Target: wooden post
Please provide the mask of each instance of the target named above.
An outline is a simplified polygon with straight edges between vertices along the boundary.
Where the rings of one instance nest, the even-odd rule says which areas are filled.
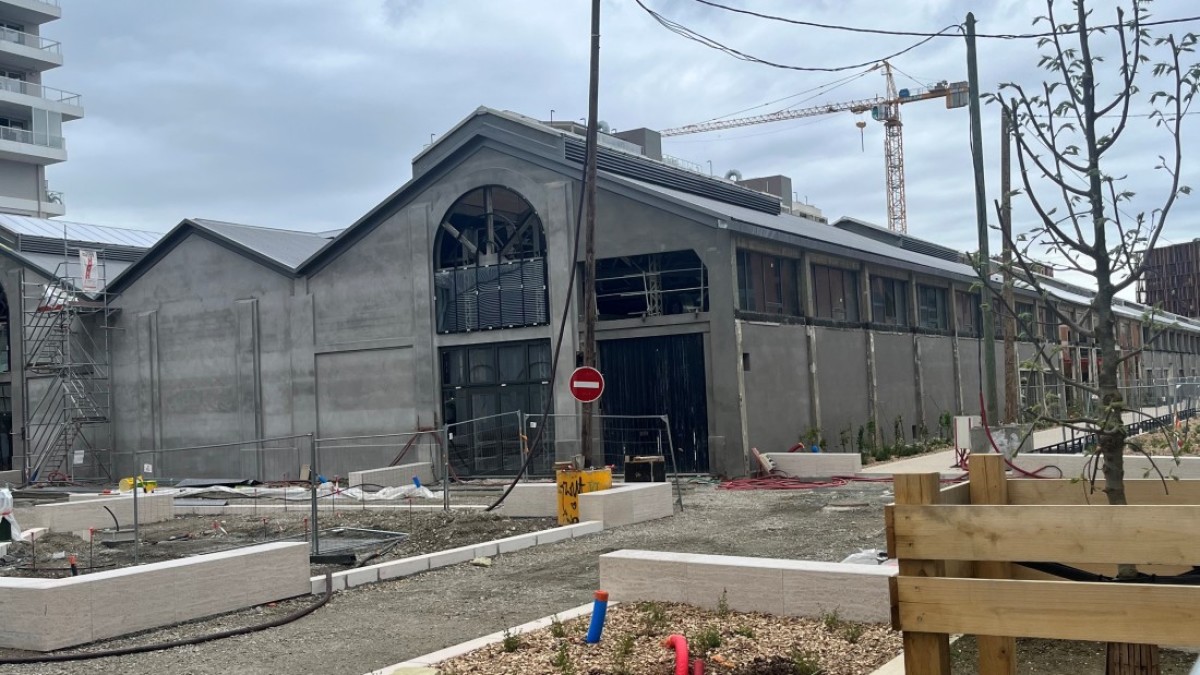
[[[905,672],[924,675],[951,675],[948,634],[925,633],[905,631],[903,637]],[[936,473],[921,474],[898,474],[894,476],[895,499],[897,505],[921,504],[936,504],[939,498],[940,474]],[[899,576],[932,577],[945,575],[943,561],[899,559]]]
[[[999,454],[971,454],[970,459],[970,496],[972,505],[1003,505],[1008,503],[1007,479],[1005,473],[1004,456]],[[980,675],[1016,675],[1016,642],[1014,637],[987,636],[979,635],[977,639]],[[975,566],[975,577],[987,579],[1011,579],[1011,563],[995,561],[976,561]]]

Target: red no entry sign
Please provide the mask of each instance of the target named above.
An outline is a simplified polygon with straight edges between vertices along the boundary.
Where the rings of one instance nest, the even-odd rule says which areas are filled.
[[[594,368],[587,366],[576,368],[569,380],[569,387],[572,394],[578,401],[585,403],[593,402],[600,398],[604,390],[605,382],[600,372]]]

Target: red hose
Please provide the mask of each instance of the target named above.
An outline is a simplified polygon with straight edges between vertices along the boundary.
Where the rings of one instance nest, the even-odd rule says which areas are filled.
[[[663,647],[667,649],[674,649],[675,653],[675,675],[688,675],[689,655],[688,647],[686,639],[683,635],[677,634],[672,634],[663,641]]]

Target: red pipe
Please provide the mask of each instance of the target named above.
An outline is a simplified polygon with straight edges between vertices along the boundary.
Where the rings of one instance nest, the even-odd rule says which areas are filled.
[[[664,648],[675,650],[675,675],[688,675],[689,655],[687,642],[685,636],[678,634],[673,634],[666,638],[662,644]]]
[[[705,675],[705,662],[701,659],[696,659],[693,663],[693,668],[692,675]]]

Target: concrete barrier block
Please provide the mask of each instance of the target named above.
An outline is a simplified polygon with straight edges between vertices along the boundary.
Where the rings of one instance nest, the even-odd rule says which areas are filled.
[[[54,580],[0,579],[0,616],[20,617],[20,621],[0,621],[0,647],[41,651],[53,650],[190,620],[305,594],[311,589],[305,544],[283,542],[169,561]],[[239,592],[220,592],[224,588],[236,588]]]
[[[887,578],[896,574],[896,568],[880,566],[831,563],[816,563],[803,561],[806,566],[783,570],[782,593],[785,613],[794,616],[817,617],[836,611],[840,618],[850,621],[878,623],[890,622],[890,603]]]
[[[858,453],[819,453],[798,452],[794,453],[764,453],[773,462],[777,470],[787,475],[799,478],[828,478],[832,476],[853,475],[862,470],[861,457]]]
[[[429,462],[420,462],[360,471],[349,472],[348,481],[350,487],[356,487],[366,484],[368,490],[378,489],[373,486],[400,487],[411,485],[414,476],[418,478],[422,484],[431,484],[435,482],[432,466]]]
[[[618,601],[641,601],[686,602],[687,562],[684,554],[662,552],[621,550],[600,556],[600,587],[608,591],[611,599]]]
[[[430,562],[428,554],[376,565],[380,581],[409,576],[430,570]]]
[[[557,517],[557,485],[553,483],[518,483],[504,502],[501,508],[504,515],[512,517]]]
[[[580,495],[580,520],[594,520],[603,522],[605,529],[673,515],[672,486],[668,483],[631,483],[608,490]]]
[[[614,600],[683,602],[710,608],[718,606],[723,591],[729,608],[740,611],[758,611],[814,618],[836,611],[845,620],[884,623],[891,619],[887,580],[898,571],[892,567],[775,559],[631,550],[623,550],[600,556],[600,586],[608,591]]]
[[[53,532],[85,532],[90,528],[112,528],[114,515],[123,529],[131,528],[133,523],[133,503],[132,494],[114,497],[44,504],[17,510],[17,518],[23,527],[44,527]],[[138,520],[142,524],[167,521],[174,517],[174,497],[169,494],[149,494],[138,496]]]
[[[783,570],[776,566],[755,561],[732,561],[728,564],[709,561],[686,562],[686,603],[693,605],[716,610],[723,596],[729,608],[736,611],[759,612],[781,615],[785,614],[784,597],[780,591],[783,583]]]

